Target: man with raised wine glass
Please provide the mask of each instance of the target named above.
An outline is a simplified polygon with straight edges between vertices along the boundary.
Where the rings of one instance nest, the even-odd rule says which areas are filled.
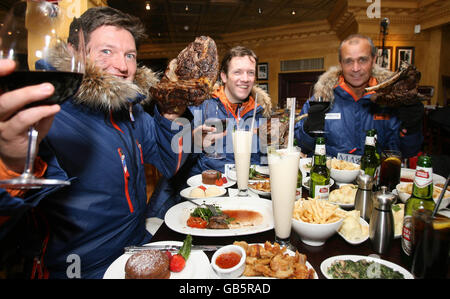
[[[89,9],[71,23],[67,48],[63,45],[55,47],[51,61],[37,61],[36,68],[52,68],[68,63],[65,54],[70,47],[78,49],[78,30],[83,29],[87,60],[85,76],[76,96],[61,104],[61,111],[56,115],[49,133],[40,145],[39,155],[47,164],[46,177],[70,180],[71,186],[46,188],[32,194],[43,198],[36,207],[47,224],[43,233],[42,253],[37,262],[42,277],[59,278],[101,278],[110,264],[123,253],[123,247],[131,245],[141,245],[149,242],[152,236],[145,228],[146,213],[149,203],[147,199],[144,163],[152,163],[166,177],[174,176],[188,155],[182,152],[183,136],[178,134],[183,128],[173,121],[181,114],[161,114],[156,106],[152,117],[145,112],[140,103],[148,97],[149,87],[159,81],[156,74],[148,68],[136,66],[137,48],[145,36],[143,24],[135,17],[108,7],[97,7]]]
[[[303,106],[301,114],[308,113],[308,117],[300,121],[296,124],[295,136],[304,152],[310,154],[314,151],[314,131],[324,131],[327,155],[335,157],[339,154],[352,155],[357,155],[355,160],[364,153],[365,135],[368,129],[377,129],[377,143],[380,150],[387,149],[394,149],[401,150],[404,158],[413,157],[420,151],[423,138],[421,131],[421,126],[423,111],[423,104],[419,102],[413,105],[390,108],[382,107],[370,101],[371,93],[366,93],[365,88],[379,83],[392,76],[392,72],[380,67],[375,63],[377,50],[370,38],[359,34],[353,34],[342,41],[339,48],[339,66],[331,67],[328,71],[321,75],[314,87],[314,95]]]
[[[183,188],[187,187],[186,180],[193,176],[200,174],[205,170],[212,169],[225,173],[225,164],[235,164],[232,141],[232,132],[237,123],[244,124],[250,127],[254,111],[255,100],[257,100],[255,123],[255,129],[259,124],[259,120],[264,117],[269,117],[272,109],[270,96],[262,89],[255,85],[256,79],[256,69],[258,58],[252,49],[241,46],[237,46],[228,50],[221,61],[219,82],[215,85],[212,98],[204,101],[202,105],[189,107],[194,117],[193,124],[196,129],[194,133],[194,149],[179,173],[171,179],[161,178],[150,200],[159,203],[152,206],[149,216],[163,218],[167,209],[181,200],[179,193]],[[205,126],[205,118],[213,117],[205,113],[207,106],[209,110],[217,110],[217,118],[227,121],[226,130],[222,127],[220,132],[201,138],[195,136],[195,132],[202,133],[200,129],[216,132],[217,128]],[[264,155],[260,148],[258,139],[255,133],[252,148],[257,150],[251,154],[251,164],[261,164],[261,159]],[[211,157],[204,152],[208,146],[213,147],[223,156],[219,159]],[[203,141],[197,145],[196,140]]]
[[[58,105],[39,106],[22,110],[25,105],[40,100],[45,99],[53,93],[54,87],[48,83],[44,83],[36,86],[30,86],[1,94],[0,90],[0,157],[4,167],[9,170],[16,172],[20,175],[24,168],[27,153],[28,133],[29,126],[35,124],[41,140],[46,135],[53,121],[53,117],[60,109]],[[0,59],[0,76],[4,76],[12,72],[15,67],[15,62],[7,59]]]
[[[35,129],[39,132],[39,141],[45,137],[51,126],[54,117],[60,110],[60,105],[45,105],[22,109],[25,105],[45,99],[53,94],[54,86],[48,83],[38,84],[6,92],[0,91],[0,179],[10,179],[19,176],[24,169],[28,145],[28,130],[30,125],[35,125]],[[7,242],[18,244],[10,239],[24,239],[23,235],[14,236],[18,221],[25,222],[31,218],[23,216],[24,211],[29,210],[33,205],[33,201],[24,201],[22,197],[26,191],[18,189],[6,190],[0,187],[0,278],[10,274],[5,263],[15,264],[17,260],[10,260],[10,253],[23,249],[17,246],[8,249]],[[0,76],[5,76],[13,71],[15,67],[15,62],[7,59],[0,59]],[[47,164],[38,158],[35,162],[35,175],[42,175]],[[27,241],[23,243],[28,248],[28,252],[32,252],[32,247]],[[29,225],[25,224],[27,231],[33,230]]]

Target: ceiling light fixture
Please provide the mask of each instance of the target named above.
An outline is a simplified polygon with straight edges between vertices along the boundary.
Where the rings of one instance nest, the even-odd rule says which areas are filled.
[[[185,7],[185,10],[186,12],[189,11],[189,8],[187,4]]]
[[[262,9],[260,8],[258,8],[258,13],[261,14],[262,14]]]
[[[146,4],[145,7],[146,10],[150,10],[151,8],[150,3],[151,2],[147,1],[144,3]]]
[[[296,11],[294,10],[292,10],[291,13],[292,15],[296,15]]]

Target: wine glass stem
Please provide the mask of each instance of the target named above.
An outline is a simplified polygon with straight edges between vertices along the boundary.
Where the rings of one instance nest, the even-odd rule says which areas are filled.
[[[28,150],[26,162],[24,172],[21,176],[31,176],[33,175],[34,167],[34,163],[36,151],[37,139],[38,135],[38,131],[33,128],[35,127],[31,126],[30,125],[29,131]]]

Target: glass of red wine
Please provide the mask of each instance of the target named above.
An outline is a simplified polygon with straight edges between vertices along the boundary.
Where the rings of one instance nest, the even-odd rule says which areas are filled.
[[[9,75],[0,77],[0,89],[6,92],[27,86],[50,82],[55,88],[53,95],[46,99],[26,106],[24,108],[41,105],[58,104],[76,94],[83,78],[85,58],[84,39],[81,29],[78,30],[80,42],[77,49],[66,44],[61,37],[64,31],[65,10],[56,5],[46,1],[32,0],[18,2],[13,5],[4,19],[0,28],[0,59],[10,59],[15,61],[16,69]],[[11,189],[34,189],[46,186],[71,185],[68,181],[53,179],[38,178],[33,175],[34,162],[36,154],[38,132],[32,125],[29,129],[28,151],[25,168],[21,176],[7,180],[0,180],[0,187]],[[59,60],[58,57],[65,57]]]

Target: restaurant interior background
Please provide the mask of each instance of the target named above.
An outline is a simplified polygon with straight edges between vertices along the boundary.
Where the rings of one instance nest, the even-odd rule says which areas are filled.
[[[420,85],[429,86],[435,90],[428,104],[424,119],[424,150],[429,154],[449,156],[450,140],[450,131],[430,120],[428,114],[437,106],[448,106],[450,98],[450,23],[450,0],[263,0],[194,0],[190,1],[174,0],[60,0],[59,5],[67,10],[69,17],[66,23],[61,25],[61,32],[67,32],[72,17],[81,15],[86,9],[96,6],[110,6],[137,16],[145,23],[149,37],[139,49],[139,62],[157,71],[164,71],[168,62],[199,35],[209,35],[216,41],[220,58],[225,51],[236,45],[243,45],[254,50],[259,57],[257,83],[268,90],[275,107],[283,108],[287,97],[296,97],[299,109],[311,94],[313,86],[319,75],[330,67],[338,64],[338,48],[340,41],[350,34],[359,33],[370,36],[377,47],[381,48],[383,41],[388,54],[386,66],[395,72],[401,56],[414,64],[422,74]],[[148,172],[149,196],[158,178],[157,172],[149,165]],[[15,0],[2,0],[0,4],[0,20],[5,12]],[[386,29],[381,25],[386,17],[389,21]]]

